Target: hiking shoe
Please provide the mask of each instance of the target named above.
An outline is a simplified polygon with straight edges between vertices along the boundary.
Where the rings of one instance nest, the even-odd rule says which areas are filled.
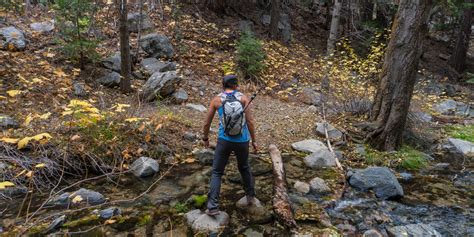
[[[209,216],[215,216],[220,214],[220,211],[218,209],[214,209],[210,210],[208,209],[204,212]]]

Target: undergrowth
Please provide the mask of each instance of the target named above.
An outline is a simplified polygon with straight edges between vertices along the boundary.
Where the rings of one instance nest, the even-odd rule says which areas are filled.
[[[383,152],[375,150],[371,148],[366,148],[367,152],[365,156],[366,162],[370,165],[384,166],[395,167],[400,169],[413,170],[418,170],[427,166],[428,162],[426,154],[406,145],[404,145],[399,151],[393,152]]]
[[[448,135],[454,138],[455,138],[468,141],[470,142],[474,142],[474,125],[469,125],[465,126],[459,125],[453,125],[451,126],[447,126],[445,129]]]

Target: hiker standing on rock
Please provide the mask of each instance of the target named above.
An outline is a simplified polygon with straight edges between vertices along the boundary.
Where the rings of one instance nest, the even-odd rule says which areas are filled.
[[[238,78],[234,75],[228,75],[223,78],[223,83],[224,91],[212,99],[204,123],[203,136],[203,140],[205,147],[209,147],[209,132],[214,115],[216,111],[218,112],[220,123],[219,121],[218,137],[213,164],[206,213],[211,216],[219,214],[219,198],[221,183],[221,179],[228,161],[229,156],[233,151],[237,158],[238,168],[241,175],[248,204],[251,205],[255,200],[254,180],[252,176],[248,160],[249,154],[249,141],[256,152],[258,148],[256,141],[255,128],[255,122],[251,110],[249,106],[252,100],[238,91]]]

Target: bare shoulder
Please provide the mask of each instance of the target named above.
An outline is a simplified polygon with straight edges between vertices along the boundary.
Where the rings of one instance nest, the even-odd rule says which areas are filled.
[[[215,107],[216,108],[218,108],[221,104],[221,98],[219,96],[215,96],[211,101],[211,105]]]
[[[249,97],[244,94],[243,94],[240,100],[241,100],[242,103],[246,105],[248,103],[249,103],[250,100]]]

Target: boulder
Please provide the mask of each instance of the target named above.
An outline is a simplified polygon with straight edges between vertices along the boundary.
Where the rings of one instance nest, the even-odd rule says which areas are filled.
[[[14,27],[10,26],[11,27],[6,27],[0,28],[0,46],[5,50],[16,51],[20,51],[25,49],[27,44],[27,42],[23,33],[23,32]]]
[[[322,97],[321,93],[318,92],[311,88],[307,87],[305,88],[303,88],[299,95],[299,99],[304,103],[309,105],[313,105],[317,106],[321,105],[321,101]]]
[[[291,29],[290,18],[288,14],[286,14],[282,13],[281,15],[280,13],[280,18],[278,24],[278,28],[280,35],[281,38],[284,43],[288,43],[291,39]],[[271,15],[265,15],[267,14],[263,15],[262,14],[261,21],[264,26],[269,26],[271,22]]]
[[[105,209],[104,209],[99,212],[99,217],[103,219],[109,219],[113,217],[113,216],[117,216],[121,215],[121,211],[120,208],[116,207],[110,207]]]
[[[261,19],[261,23],[265,26],[269,26],[271,22],[271,16],[266,14],[264,15],[262,15]]]
[[[457,102],[451,99],[449,99],[437,104],[433,105],[433,109],[437,112],[444,115],[451,115],[455,113],[457,106]]]
[[[180,88],[172,94],[171,98],[173,103],[177,104],[181,104],[185,103],[188,99],[188,94],[184,89]]]
[[[157,98],[164,98],[170,95],[175,91],[181,80],[176,71],[169,71],[167,72],[157,72],[152,75],[143,86],[143,95],[146,101],[151,101]]]
[[[113,87],[119,86],[120,84],[121,77],[120,74],[114,71],[112,72],[110,72],[101,77],[97,79],[98,83],[99,83],[104,86]]]
[[[202,149],[194,152],[193,153],[195,157],[199,160],[200,164],[205,165],[212,165],[214,157],[215,152],[213,150],[209,149]]]
[[[261,203],[256,197],[253,203],[249,205],[246,195],[236,202],[236,206],[243,214],[244,212],[245,217],[250,220],[251,223],[256,224],[262,224],[270,222],[272,219],[271,211],[270,213]]]
[[[183,136],[184,139],[189,141],[193,141],[197,140],[199,136],[197,136],[199,135],[192,132],[185,132]]]
[[[174,50],[172,45],[170,41],[167,36],[155,33],[151,34],[149,34],[142,37],[139,42],[140,47],[142,48],[149,57],[160,58],[172,58],[174,53]]]
[[[229,215],[225,212],[221,211],[218,215],[214,216],[210,216],[206,214],[200,210],[193,210],[185,214],[185,217],[187,222],[195,232],[213,233],[217,233],[223,230],[229,222]]]
[[[143,71],[145,75],[149,76],[156,72],[163,72],[176,70],[176,63],[167,61],[161,61],[155,58],[146,58],[141,61],[142,72]]]
[[[128,30],[131,32],[138,32],[139,28],[142,31],[146,30],[151,29],[154,27],[150,18],[147,14],[143,13],[141,14],[138,12],[127,13]]]
[[[69,205],[70,203],[70,197],[69,199],[70,193],[65,192],[67,193],[62,193],[61,195],[57,196],[54,197],[47,201],[46,206],[61,207],[65,207]]]
[[[36,32],[44,33],[48,33],[54,30],[54,21],[52,20],[48,21],[40,22],[31,23],[30,26],[31,29]]]
[[[307,183],[306,182],[296,181],[293,187],[294,187],[295,190],[302,194],[306,194],[310,192],[310,185]]]
[[[326,150],[328,149],[325,144],[318,140],[314,139],[308,139],[298,142],[296,142],[291,145],[293,149],[301,152],[310,153],[318,152],[322,150]]]
[[[317,123],[316,126],[316,131],[317,135],[322,136],[320,137],[325,137],[325,130],[324,125],[327,124],[327,130],[329,139],[334,141],[339,140],[341,140],[343,135],[341,131],[334,127],[330,124],[326,123]]]
[[[315,193],[320,194],[328,193],[331,191],[330,189],[324,180],[318,177],[316,177],[312,179],[309,184],[310,186],[310,190]]]
[[[364,169],[359,169],[353,170],[348,172],[349,184],[359,190],[364,191],[373,190],[378,198],[385,199],[389,199],[401,197],[404,195],[403,189],[402,188],[395,176],[388,168],[384,167],[371,167]]]
[[[65,223],[66,217],[67,216],[63,215],[53,220],[43,232],[43,234],[47,234],[55,232],[57,230]]]
[[[325,148],[324,149],[320,149],[320,150],[309,155],[304,158],[304,162],[308,167],[313,168],[333,167],[336,166],[336,162],[335,155],[328,150],[330,149]]]
[[[69,199],[73,202],[78,199],[77,196],[80,196],[80,199],[83,199],[79,202],[84,202],[88,204],[95,205],[101,204],[105,202],[105,198],[104,197],[101,193],[87,189],[83,188],[82,188],[69,195]]]
[[[242,20],[240,21],[239,22],[239,28],[240,32],[253,32],[253,28],[254,26],[253,22],[248,20]]]
[[[148,157],[140,157],[140,158],[134,161],[130,167],[130,169],[136,177],[140,177],[141,178],[151,176],[155,174],[159,171],[159,165],[157,161]]]
[[[391,227],[387,228],[387,233],[388,231],[389,236],[412,236],[441,237],[441,234],[435,229],[429,225],[425,224],[410,224],[408,225]]]
[[[102,65],[106,68],[112,70],[116,72],[120,72],[121,68],[121,56],[119,51],[118,51],[113,54],[113,55],[102,60]]]
[[[73,82],[73,90],[74,90],[73,94],[78,97],[86,97],[87,95],[87,93],[83,85],[79,83],[75,82],[74,84]]]
[[[18,128],[19,126],[19,124],[14,118],[7,115],[4,115],[0,114],[0,129]]]
[[[449,153],[460,155],[463,157],[472,156],[474,155],[474,143],[467,141],[459,139],[453,138],[448,138],[448,140],[443,146],[444,149]]]
[[[363,237],[383,237],[383,235],[378,231],[374,229],[370,229],[370,230],[365,231],[362,236]]]
[[[186,107],[200,112],[206,112],[207,110],[208,109],[204,106],[200,104],[186,104]]]

